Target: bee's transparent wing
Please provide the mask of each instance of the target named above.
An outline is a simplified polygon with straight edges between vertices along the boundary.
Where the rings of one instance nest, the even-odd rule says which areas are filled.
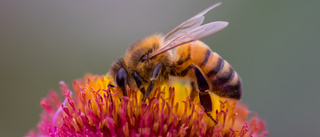
[[[160,49],[157,50],[149,55],[149,59],[157,55],[167,51],[176,47],[184,44],[187,43],[201,39],[219,31],[226,27],[228,24],[228,22],[220,21],[215,21],[217,22],[213,22],[194,28],[194,29],[182,34],[180,34],[175,38],[166,42],[164,46]]]
[[[185,33],[189,31],[194,29],[195,28],[200,26],[203,22],[205,17],[204,16],[207,12],[220,5],[221,5],[221,2],[215,4],[208,8],[204,10],[198,14],[182,23],[171,31],[164,36],[164,37],[166,41],[169,40],[173,39],[180,35],[180,34]]]

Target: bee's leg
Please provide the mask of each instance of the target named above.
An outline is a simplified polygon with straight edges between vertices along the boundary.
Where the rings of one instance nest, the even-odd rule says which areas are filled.
[[[197,92],[197,87],[195,82],[193,81],[191,81],[191,89],[192,87],[190,94],[190,98],[193,102],[194,100],[199,94],[198,90]]]
[[[133,72],[133,76],[135,80],[136,84],[139,89],[143,94],[144,96],[145,94],[145,89],[142,84],[142,80],[138,73],[135,71]]]
[[[189,65],[189,66],[184,69],[184,70],[179,73],[178,74],[174,68],[171,70],[171,75],[173,76],[177,76],[184,77],[188,74],[191,69],[192,69],[193,65]],[[190,98],[193,102],[194,100],[199,94],[197,89],[198,89],[196,84],[195,81],[191,81],[191,86],[192,88],[190,94]]]
[[[143,99],[143,102],[145,102],[148,96],[151,92],[154,86],[156,78],[157,78],[160,71],[162,67],[162,63],[158,63],[154,69],[151,77],[151,81],[148,86],[146,93]]]
[[[108,84],[108,88],[110,87],[114,88],[112,87],[116,87],[114,85],[110,84]],[[110,96],[111,102],[112,104],[113,101],[112,96]],[[111,93],[111,90],[109,90],[109,93]]]
[[[123,96],[127,96],[126,86],[128,82],[128,75],[127,71],[123,68],[120,68],[116,75],[115,80],[117,85],[119,86],[123,93]]]
[[[116,87],[114,85],[110,84],[106,85],[109,87]]]
[[[201,105],[204,107],[205,111],[205,113],[217,124],[218,122],[207,112],[211,112],[212,110],[212,101],[210,95],[207,91],[208,90],[210,90],[210,86],[207,81],[201,70],[196,66],[195,65],[191,65],[191,66],[194,70],[194,72],[196,79],[197,86],[200,92],[199,93],[199,97]]]

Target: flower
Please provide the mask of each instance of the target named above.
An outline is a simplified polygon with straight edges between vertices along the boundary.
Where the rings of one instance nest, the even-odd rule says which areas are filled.
[[[100,76],[86,75],[83,79],[73,81],[73,93],[64,82],[60,82],[62,92],[65,99],[61,103],[56,92],[50,91],[48,97],[42,99],[40,103],[44,110],[41,116],[41,121],[38,125],[37,130],[31,130],[27,136],[50,136],[54,137],[77,136],[81,137],[108,136],[211,136],[224,137],[228,136],[233,137],[266,136],[267,132],[265,122],[261,120],[255,114],[249,121],[247,119],[250,112],[246,106],[237,101],[221,98],[211,93],[214,108],[210,115],[218,121],[217,125],[208,117],[199,103],[198,97],[192,102],[188,96],[190,89],[189,84],[184,84],[178,81],[173,83],[171,88],[165,85],[154,90],[150,95],[146,103],[142,103],[142,94],[136,89],[128,89],[128,96],[124,97],[118,87],[110,87],[110,79],[106,76]]]

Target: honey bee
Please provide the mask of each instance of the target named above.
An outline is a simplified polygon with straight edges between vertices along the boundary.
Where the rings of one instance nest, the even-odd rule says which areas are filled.
[[[241,80],[238,74],[233,69],[229,63],[220,57],[217,53],[212,51],[208,46],[199,40],[223,29],[228,25],[228,22],[221,21],[211,22],[204,25],[200,25],[203,23],[205,14],[212,9],[220,5],[222,3],[217,3],[184,22],[165,35],[154,35],[141,40],[129,47],[124,57],[113,63],[111,69],[108,74],[110,77],[112,82],[122,90],[124,96],[128,96],[126,89],[127,85],[131,88],[139,87],[137,88],[144,94],[143,101],[144,103],[152,90],[164,83],[169,81],[169,77],[181,77],[190,79],[192,88],[190,96],[192,100],[199,95],[200,102],[206,113],[212,111],[212,104],[210,96],[208,92],[212,92],[221,97],[236,99],[241,99]],[[174,48],[173,53],[169,51]]]

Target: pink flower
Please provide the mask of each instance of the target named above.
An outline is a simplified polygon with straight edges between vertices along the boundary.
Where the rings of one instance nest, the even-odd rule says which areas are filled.
[[[153,91],[146,103],[142,103],[142,94],[136,89],[128,89],[128,97],[123,97],[121,92],[118,87],[110,87],[109,77],[103,76],[96,76],[88,75],[83,79],[77,80],[73,82],[73,91],[70,90],[64,82],[60,82],[64,98],[63,102],[60,101],[56,92],[51,91],[47,98],[42,99],[41,104],[45,111],[41,114],[41,120],[38,126],[37,130],[31,130],[28,136],[41,136],[64,137],[75,136],[84,137],[88,136],[93,137],[97,136],[101,137],[118,136],[208,136],[227,137],[225,136],[235,137],[266,136],[268,133],[264,122],[258,119],[257,115],[248,120],[249,111],[246,106],[237,101],[221,98],[212,93],[212,98],[214,105],[214,111],[210,114],[219,122],[216,125],[204,112],[197,98],[193,103],[188,96],[189,86],[176,82],[169,88],[165,85]]]

